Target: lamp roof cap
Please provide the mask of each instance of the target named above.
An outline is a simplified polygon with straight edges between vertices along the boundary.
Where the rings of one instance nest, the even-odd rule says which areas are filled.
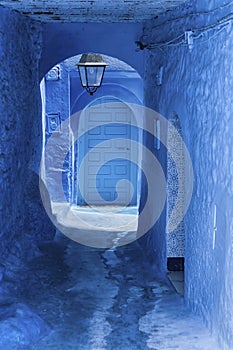
[[[99,54],[87,53],[89,54],[82,54],[80,60],[77,65],[81,65],[81,66],[85,65],[89,65],[91,66],[95,65],[100,66],[105,66],[107,65],[103,60],[102,56]]]

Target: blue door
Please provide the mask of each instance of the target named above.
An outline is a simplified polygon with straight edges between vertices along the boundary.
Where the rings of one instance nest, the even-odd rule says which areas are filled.
[[[137,128],[131,124],[134,117],[132,110],[124,103],[113,97],[104,97],[93,102],[92,106],[95,105],[95,112],[88,108],[81,114],[79,126],[79,130],[82,134],[83,130],[87,131],[79,138],[77,160],[78,158],[78,205],[103,205],[102,198],[106,204],[114,204],[113,201],[117,199],[117,205],[137,205],[137,186],[138,172],[137,165],[128,159],[132,159],[132,140],[138,141],[138,136]],[[112,109],[111,102],[118,102]],[[85,161],[83,167],[81,165],[85,156]],[[109,142],[104,144],[104,140]]]

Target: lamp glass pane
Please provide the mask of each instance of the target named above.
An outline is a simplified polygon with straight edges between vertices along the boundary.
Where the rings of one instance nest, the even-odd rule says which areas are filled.
[[[99,87],[101,83],[103,73],[104,69],[104,67],[99,67],[93,66],[91,67],[86,67],[87,72],[88,86],[92,86]]]
[[[98,67],[89,66],[87,67],[86,68],[87,74],[88,86],[96,86],[97,84],[96,79],[97,71]]]
[[[81,81],[83,87],[86,87],[87,85],[85,70],[85,67],[84,66],[80,66],[78,67]]]
[[[101,84],[104,71],[104,68],[106,67],[98,67],[97,69],[97,73],[96,77],[97,85],[100,86]]]

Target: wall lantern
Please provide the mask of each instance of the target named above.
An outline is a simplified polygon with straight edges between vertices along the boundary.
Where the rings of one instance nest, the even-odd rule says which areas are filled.
[[[82,86],[87,90],[90,95],[93,95],[100,86],[101,86],[106,66],[106,64],[103,60],[102,56],[99,54],[87,53],[89,54],[83,54],[78,64],[77,64],[81,82]]]

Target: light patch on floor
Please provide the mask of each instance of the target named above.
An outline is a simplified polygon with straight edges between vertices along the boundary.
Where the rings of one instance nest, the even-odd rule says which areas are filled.
[[[137,207],[123,207],[103,206],[89,207],[75,206],[77,205],[70,206],[65,203],[51,203],[54,220],[54,224],[68,237],[75,241],[88,246],[99,248],[109,248],[126,244],[137,239],[138,217],[138,212]]]

